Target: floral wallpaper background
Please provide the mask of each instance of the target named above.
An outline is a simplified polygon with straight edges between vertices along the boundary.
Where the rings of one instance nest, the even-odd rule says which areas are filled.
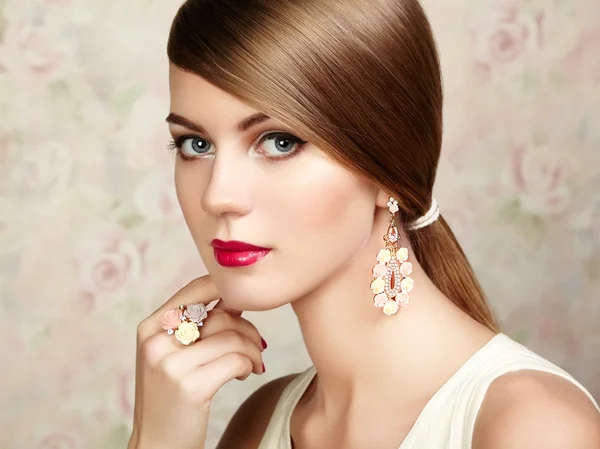
[[[206,272],[180,215],[173,188],[173,156],[165,148],[169,138],[164,120],[168,110],[166,43],[168,27],[181,0],[0,0],[0,449],[99,449],[125,447],[131,429],[136,324],[188,281]],[[508,334],[571,372],[600,400],[600,98],[600,3],[596,0],[424,0],[440,46],[446,90],[445,142],[436,190],[437,199],[468,254]],[[305,368],[309,364],[292,311],[286,307],[270,312],[249,314],[270,344],[266,354],[267,375],[229,384],[218,395],[213,411],[208,447],[213,447],[236,406],[264,381]]]

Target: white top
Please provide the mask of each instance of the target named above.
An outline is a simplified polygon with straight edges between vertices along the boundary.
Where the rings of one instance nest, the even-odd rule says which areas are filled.
[[[518,370],[535,370],[555,374],[571,382],[582,390],[600,411],[598,404],[586,389],[565,371],[501,333],[493,337],[487,344],[468,359],[448,381],[436,392],[423,409],[399,449],[466,449],[471,447],[474,426],[478,412],[490,384],[501,375]],[[290,419],[293,411],[316,374],[315,368],[311,367],[291,381],[284,390],[274,411],[258,449],[292,449],[290,433]]]

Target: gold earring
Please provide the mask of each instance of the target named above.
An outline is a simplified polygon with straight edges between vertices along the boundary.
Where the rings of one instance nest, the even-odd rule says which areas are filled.
[[[375,295],[373,299],[375,307],[382,308],[384,313],[389,316],[396,314],[400,307],[406,307],[409,302],[409,294],[414,286],[414,280],[408,276],[412,273],[412,263],[408,261],[408,249],[404,247],[398,248],[399,234],[396,225],[395,214],[399,211],[398,202],[391,197],[387,203],[390,213],[390,224],[386,234],[383,238],[386,243],[385,248],[380,250],[377,255],[378,264],[374,265],[373,272],[374,279],[371,283],[371,289]]]

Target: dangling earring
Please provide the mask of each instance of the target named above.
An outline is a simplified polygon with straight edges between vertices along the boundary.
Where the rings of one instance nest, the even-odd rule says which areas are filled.
[[[404,247],[398,248],[399,234],[396,225],[395,214],[399,211],[398,203],[394,198],[390,198],[387,204],[391,215],[388,229],[386,234],[383,238],[386,243],[385,248],[380,250],[377,256],[378,264],[374,266],[373,271],[374,279],[371,284],[371,289],[375,295],[373,299],[375,307],[382,308],[384,313],[389,316],[397,313],[400,306],[405,307],[409,302],[409,294],[414,286],[414,280],[408,276],[412,273],[412,263],[408,261],[408,249]]]

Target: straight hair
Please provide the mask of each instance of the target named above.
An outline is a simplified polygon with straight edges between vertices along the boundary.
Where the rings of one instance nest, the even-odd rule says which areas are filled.
[[[443,96],[439,57],[430,24],[418,0],[187,0],[179,9],[172,24],[167,49],[170,62],[181,69],[195,74],[254,108],[297,130],[343,165],[393,195],[399,203],[401,224],[405,225],[426,213],[429,209],[442,143],[442,118]],[[498,331],[498,326],[467,258],[446,221],[442,216],[429,227],[407,233],[416,258],[436,287],[461,309],[491,330]]]

